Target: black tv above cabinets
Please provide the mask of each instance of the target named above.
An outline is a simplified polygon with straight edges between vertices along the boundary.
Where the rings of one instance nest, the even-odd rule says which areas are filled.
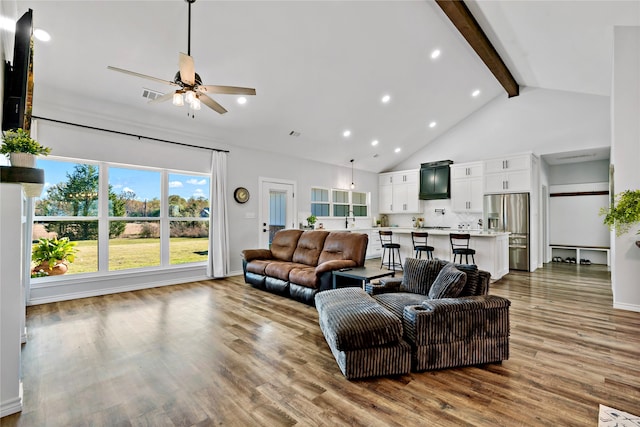
[[[31,59],[31,45],[33,29],[33,12],[30,8],[16,23],[16,29],[14,41],[13,63],[5,62],[4,67],[4,92],[2,122],[2,131],[17,128],[29,129],[30,125],[30,114],[26,114],[30,107],[29,78]]]
[[[450,160],[437,161],[439,162],[422,163],[420,170],[420,182],[419,199],[423,200],[450,199],[450,169],[449,165],[454,162]]]

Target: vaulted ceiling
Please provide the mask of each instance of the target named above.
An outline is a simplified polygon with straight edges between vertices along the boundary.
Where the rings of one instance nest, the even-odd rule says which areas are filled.
[[[6,13],[19,15],[31,7],[34,11],[34,25],[51,33],[51,42],[35,42],[35,111],[92,121],[90,117],[138,125],[142,134],[162,135],[163,130],[179,130],[188,138],[193,135],[214,147],[244,146],[345,166],[354,158],[356,168],[377,172],[390,169],[497,97],[507,98],[507,94],[434,1],[218,1],[198,0],[193,4],[191,51],[197,72],[206,84],[256,87],[257,95],[241,106],[231,94],[213,97],[230,111],[223,116],[204,108],[193,118],[187,117],[187,110],[167,103],[150,106],[142,96],[144,88],[166,93],[171,87],[111,71],[106,68],[110,65],[172,81],[177,69],[178,53],[187,51],[187,3],[182,0],[160,1],[19,1]],[[640,1],[466,1],[470,9],[520,85],[608,96],[611,84],[613,25],[640,25]],[[430,57],[435,49],[441,50],[439,58]],[[384,95],[390,95],[389,103],[380,102]]]

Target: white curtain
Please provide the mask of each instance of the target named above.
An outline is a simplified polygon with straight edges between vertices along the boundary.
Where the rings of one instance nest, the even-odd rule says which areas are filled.
[[[227,152],[212,151],[211,174],[211,193],[210,198],[211,210],[211,219],[209,235],[209,242],[207,275],[214,278],[221,278],[226,276],[228,272],[229,258],[228,222],[227,215]]]

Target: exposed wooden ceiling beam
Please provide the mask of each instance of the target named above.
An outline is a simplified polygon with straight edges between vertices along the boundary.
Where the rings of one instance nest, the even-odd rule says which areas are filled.
[[[478,23],[462,0],[435,0],[436,2],[482,60],[500,83],[505,89],[509,97],[518,96],[519,92],[519,86],[494,47],[491,43]]]

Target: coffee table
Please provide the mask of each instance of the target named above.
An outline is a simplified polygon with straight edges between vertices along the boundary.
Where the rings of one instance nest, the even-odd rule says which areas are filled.
[[[374,267],[355,267],[353,268],[347,268],[333,271],[333,288],[337,289],[337,277],[343,277],[362,281],[362,287],[364,288],[366,283],[369,283],[371,280],[388,276],[395,277],[395,270],[385,270]]]

